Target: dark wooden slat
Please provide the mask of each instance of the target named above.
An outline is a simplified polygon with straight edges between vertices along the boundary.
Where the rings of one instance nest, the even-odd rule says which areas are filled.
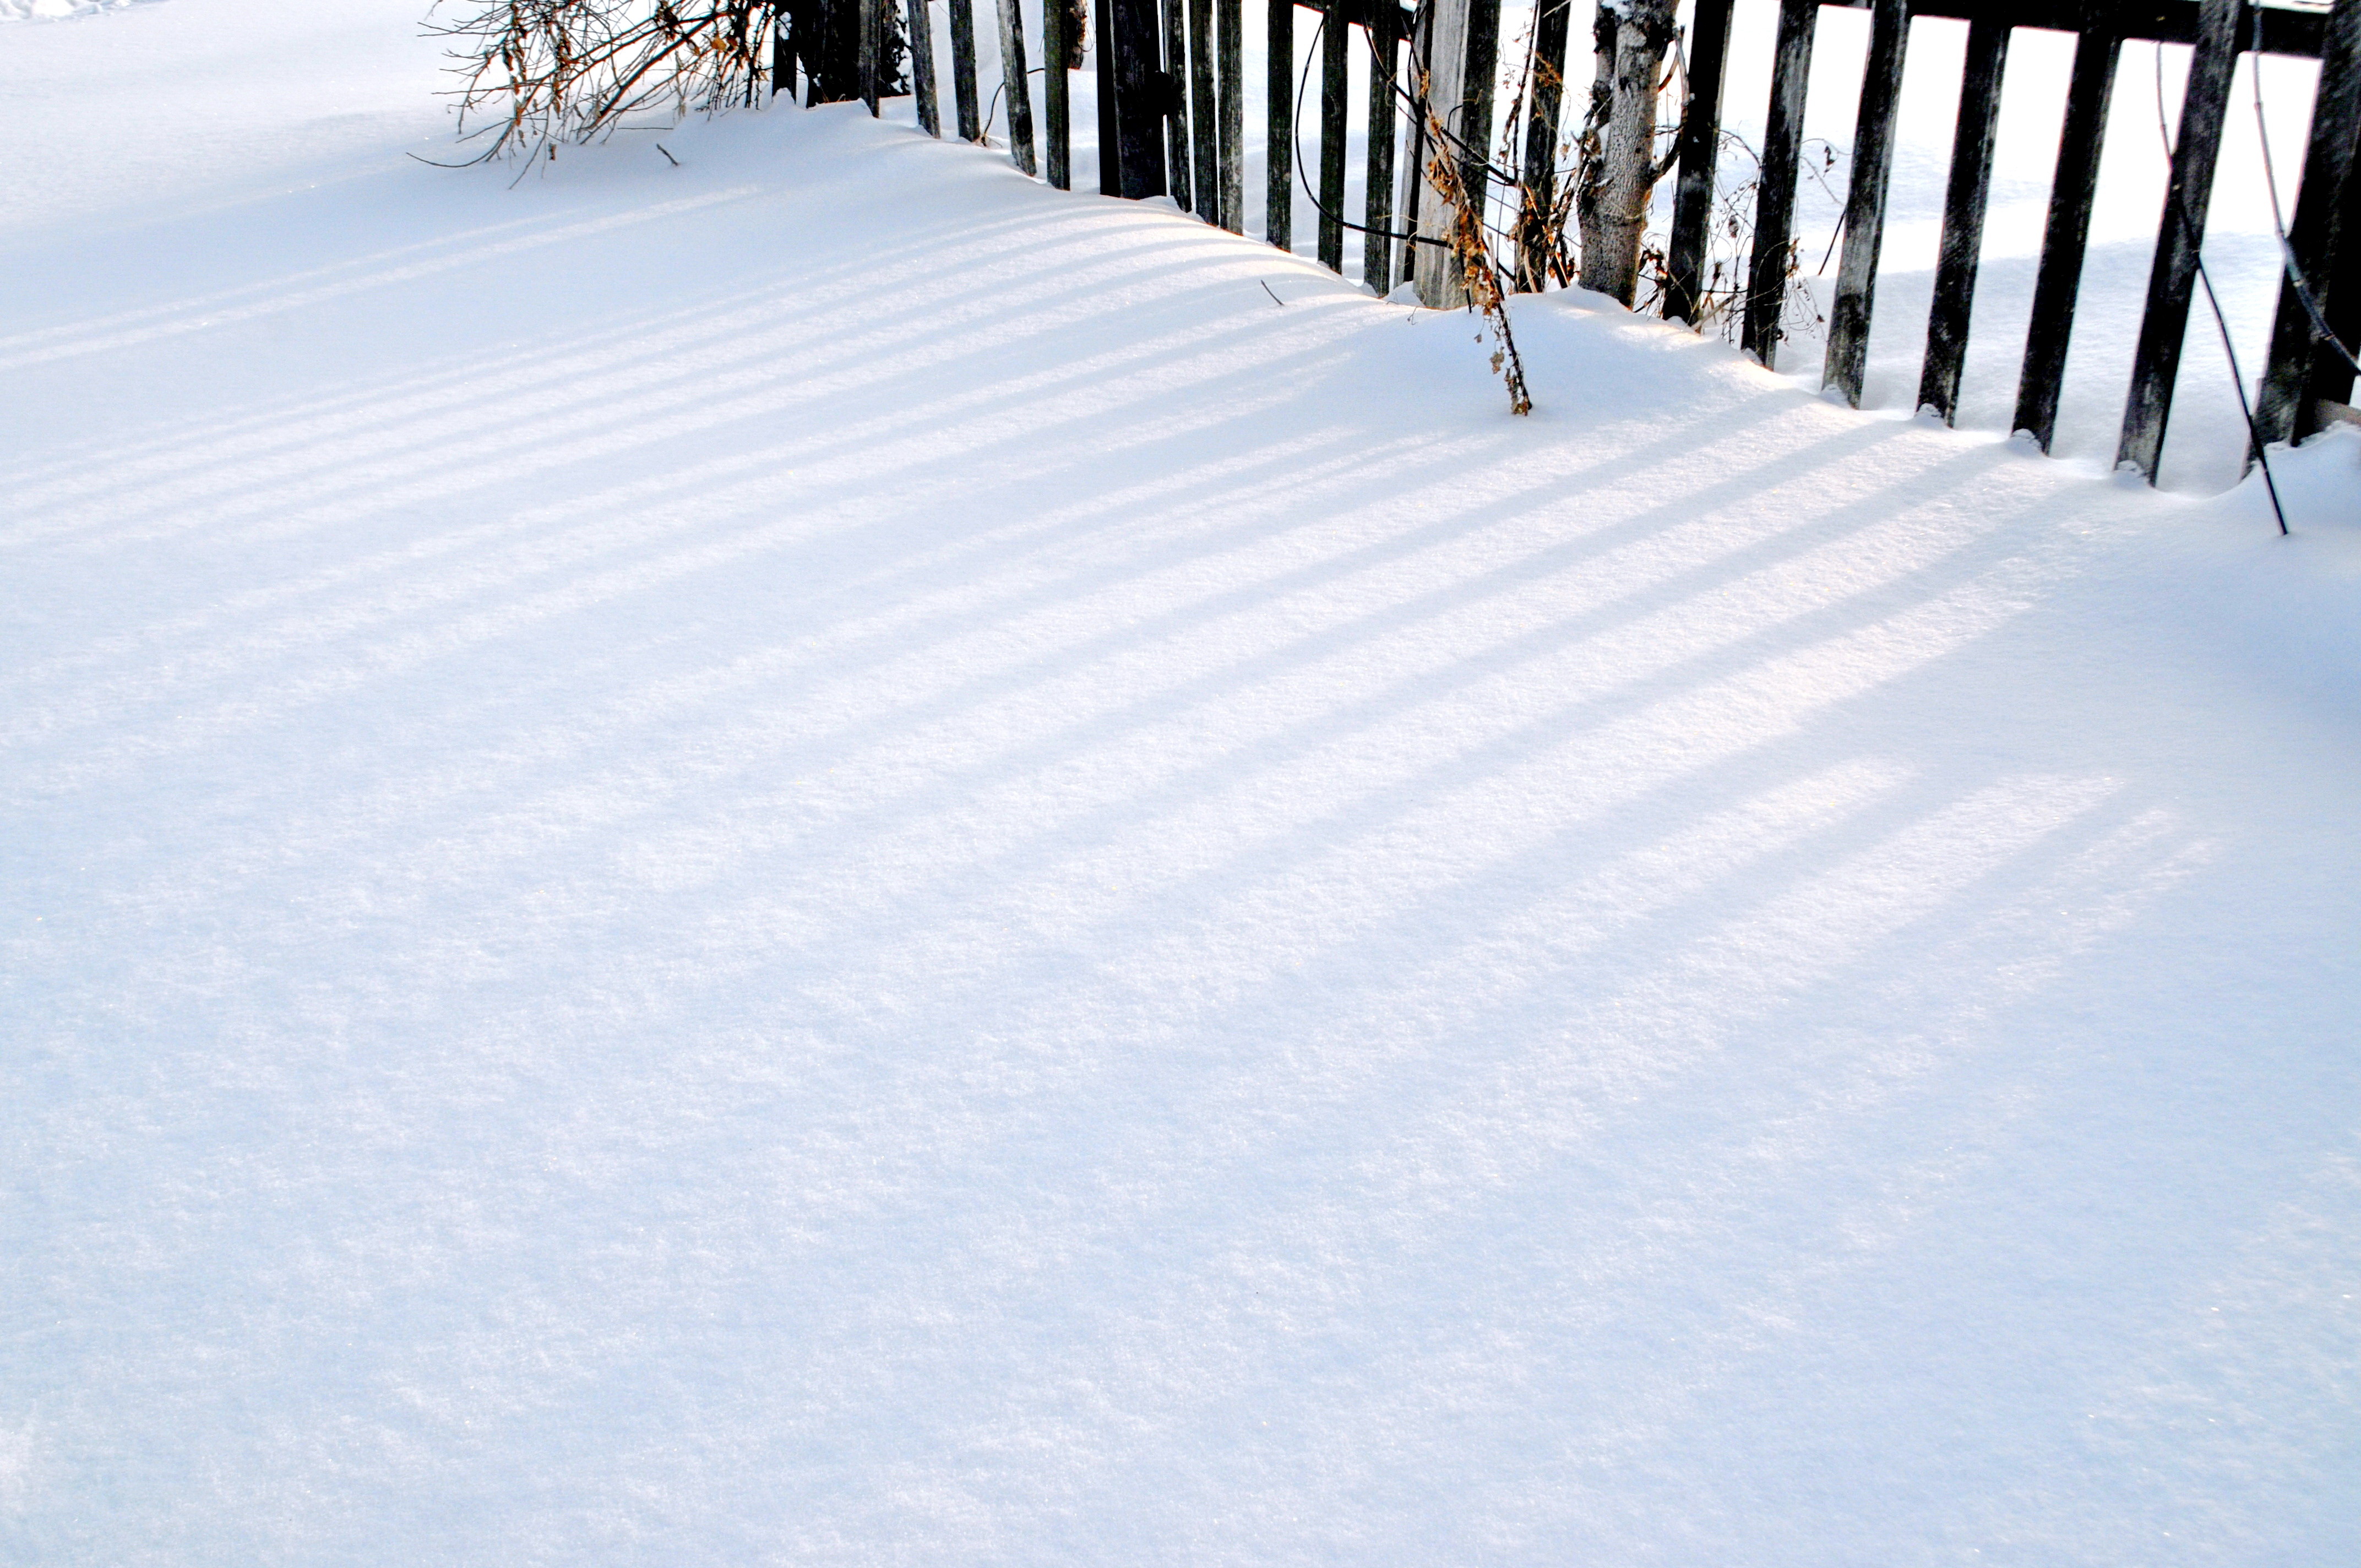
[[[2347,346],[2361,343],[2361,151],[2356,151],[2355,168],[2349,170],[2338,213],[2333,254],[2326,269],[2330,276],[2329,299],[2324,312],[2331,333]],[[2307,422],[2319,411],[2317,404],[2323,400],[2350,405],[2354,400],[2356,376],[2346,361],[2323,345],[2315,359],[2312,379],[2305,408]]]
[[[1347,124],[1346,112],[1347,51],[1351,44],[1351,24],[1334,11],[1323,21],[1321,76],[1319,259],[1331,269],[1342,273]]]
[[[981,142],[983,138],[976,74],[972,0],[949,0],[952,54],[952,79],[959,137],[967,142]]]
[[[1016,0],[996,0],[998,15],[1005,96],[1008,114],[1010,155],[1016,167],[1027,175],[1038,174],[1033,117],[1027,82],[1027,69],[1021,12]]]
[[[1852,166],[1844,220],[1844,243],[1829,323],[1823,382],[1837,389],[1850,406],[1860,406],[1874,302],[1875,280],[1893,157],[1894,118],[1898,107],[1910,25],[1908,0],[1877,0],[1856,126]]]
[[[2354,160],[2356,137],[2361,137],[2361,0],[2339,0],[2327,26],[2307,153],[2287,242],[2315,305],[2325,313],[2337,297],[2330,259],[2347,245],[2361,249],[2361,236],[2341,233],[2337,209]],[[2255,411],[2258,436],[2267,444],[2311,434],[2308,390],[2315,356],[2315,328],[2293,279],[2283,275],[2268,357]]]
[[[2200,35],[2191,64],[2117,455],[2117,467],[2131,464],[2152,484],[2156,479],[2182,350],[2236,53],[2243,0],[2204,0]]]
[[[2012,429],[2030,434],[2044,452],[2050,450],[2097,186],[2111,97],[2122,39],[2086,32],[2078,39],[2049,203]]]
[[[1027,176],[1038,174],[1033,110],[1029,93],[1027,60],[1022,15],[1017,0],[998,0],[1004,94],[1008,114],[1008,136],[1012,162]]]
[[[1196,182],[1192,175],[1190,118],[1186,93],[1188,74],[1187,0],[1160,0],[1163,28],[1163,59],[1167,93],[1166,105],[1167,166],[1172,199],[1184,211],[1196,211]]]
[[[1243,60],[1244,0],[1216,0],[1218,25],[1217,68],[1217,148],[1220,182],[1219,225],[1231,233],[1244,233],[1244,136],[1245,110]]]
[[[1546,222],[1556,202],[1555,168],[1572,0],[1542,0],[1532,36],[1533,70],[1523,152],[1514,284],[1520,291],[1539,292],[1545,287],[1552,247]],[[1726,15],[1728,0],[1720,0]]]
[[[1667,257],[1668,285],[1665,317],[1696,324],[1700,317],[1706,283],[1703,275],[1711,223],[1720,126],[1720,107],[1733,9],[1732,0],[1697,0],[1690,48],[1688,92],[1678,137],[1679,173]]]
[[[1935,409],[1947,425],[1955,421],[1989,194],[2001,89],[2010,36],[2007,24],[1982,18],[1971,24],[1948,185],[1918,404]]]
[[[1452,124],[1466,148],[1461,169],[1462,186],[1476,213],[1482,214],[1488,201],[1500,25],[1500,0],[1469,0],[1467,10],[1466,60],[1462,112]]]
[[[941,133],[931,31],[931,19],[928,0],[906,0],[906,22],[910,60],[910,70],[919,126],[930,136],[939,137]]]
[[[1116,115],[1117,95],[1115,51],[1108,42],[1112,36],[1111,0],[1094,0],[1093,26],[1097,45],[1095,51],[1096,115],[1101,194],[1119,197],[1122,192],[1120,146]]]
[[[1766,122],[1741,345],[1766,367],[1775,367],[1789,264],[1802,128],[1818,10],[1818,0],[1782,0],[1774,52],[1773,82]]]
[[[875,118],[880,113],[880,88],[879,78],[886,0],[859,0],[856,24],[858,28],[857,59],[859,96]]]
[[[1269,244],[1283,250],[1292,249],[1291,221],[1293,197],[1292,121],[1295,85],[1293,60],[1293,0],[1268,0],[1267,58],[1267,186],[1266,236]]]
[[[1398,9],[1382,3],[1372,8],[1367,33],[1371,51],[1365,188],[1364,283],[1380,297],[1391,288],[1392,242],[1388,232],[1393,223],[1392,192],[1397,131],[1395,93],[1398,78]]]
[[[862,62],[865,24],[872,14],[865,0],[804,0],[795,8],[796,50],[806,79],[806,106],[862,100]]]
[[[1116,111],[1123,196],[1141,200],[1167,193],[1164,126],[1167,93],[1161,63],[1162,53],[1157,0],[1111,0],[1112,33],[1101,45],[1112,49],[1115,58]]]
[[[1218,222],[1220,209],[1214,64],[1216,44],[1213,0],[1186,0],[1189,35],[1188,71],[1192,141],[1194,211],[1210,222]]]
[[[1065,64],[1068,52],[1063,32],[1071,22],[1062,0],[1049,0],[1042,9],[1047,181],[1060,191],[1071,189],[1070,78]],[[914,5],[923,5],[926,0],[910,0]]]
[[[796,23],[793,13],[781,8],[770,18],[770,94],[793,102],[796,95]]]
[[[1403,33],[1407,43],[1407,74],[1404,84],[1410,99],[1403,137],[1403,167],[1400,173],[1400,199],[1397,204],[1400,229],[1405,236],[1398,272],[1400,280],[1412,281],[1419,250],[1420,214],[1426,184],[1426,166],[1432,151],[1426,123],[1427,89],[1430,81],[1433,14],[1431,6],[1414,14]]]

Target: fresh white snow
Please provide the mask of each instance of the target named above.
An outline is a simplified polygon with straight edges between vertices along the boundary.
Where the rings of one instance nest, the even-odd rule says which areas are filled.
[[[0,82],[27,121],[0,204],[0,1559],[28,1563],[2333,1563],[2361,1557],[2361,438],[2341,432],[2279,460],[2294,536],[2279,538],[2257,487],[2165,495],[1983,432],[1839,409],[1723,348],[1574,295],[1518,302],[1538,412],[1513,420],[1467,317],[1414,311],[1178,214],[1028,183],[1000,157],[836,109],[742,114],[614,141],[532,170],[437,170],[448,130],[413,0],[165,0],[0,40]]]

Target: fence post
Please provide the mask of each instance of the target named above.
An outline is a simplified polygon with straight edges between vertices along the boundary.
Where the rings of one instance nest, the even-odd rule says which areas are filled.
[[[2245,0],[2200,0],[2196,45],[2190,70],[2117,454],[2117,467],[2132,465],[2153,485],[2157,477],[2186,328],[2237,49],[2237,28]]]
[[[1856,128],[1852,167],[1844,219],[1845,236],[1837,288],[1831,309],[1823,380],[1841,391],[1850,406],[1860,406],[1893,153],[1893,127],[1899,99],[1910,26],[1909,0],[1877,0]]]
[[[2325,313],[2337,293],[2330,259],[2347,247],[2361,247],[2361,236],[2347,231],[2337,222],[2340,198],[2347,184],[2361,128],[2361,0],[2339,0],[2323,30],[2321,68],[2307,153],[2287,243],[2315,306]],[[2306,394],[2318,348],[2310,313],[2292,277],[2282,276],[2269,356],[2256,407],[2257,432],[2265,444],[2308,436],[2315,428],[2312,400]]]
[[[1692,26],[1687,93],[1678,137],[1679,171],[1668,250],[1665,316],[1697,326],[1703,312],[1704,262],[1711,223],[1719,135],[1719,116],[1733,8],[1732,0],[1697,0]]]
[[[1802,129],[1817,18],[1818,0],[1782,0],[1749,270],[1741,346],[1767,368],[1775,367],[1790,256]]]
[[[1035,175],[1038,170],[1021,11],[1017,0],[997,0],[1005,94],[1009,111],[1009,140],[1012,161],[1025,175]]]
[[[1954,422],[1978,272],[1982,231],[1987,208],[2002,79],[2012,30],[2009,22],[1988,15],[1971,21],[1946,197],[1926,350],[1917,400],[1920,407],[1934,407],[1947,425]]]
[[[1532,40],[1533,69],[1520,196],[1517,259],[1514,286],[1519,291],[1537,292],[1545,288],[1552,254],[1549,218],[1555,205],[1555,158],[1563,96],[1563,82],[1573,0],[1541,0]]]
[[[1434,0],[1429,113],[1457,143],[1438,148],[1436,156],[1455,159],[1462,195],[1480,216],[1485,203],[1498,44],[1499,0]],[[1421,197],[1420,236],[1444,242],[1419,246],[1413,269],[1422,302],[1431,308],[1453,308],[1466,303],[1467,297],[1462,261],[1449,244],[1457,216],[1440,192],[1431,191]]]

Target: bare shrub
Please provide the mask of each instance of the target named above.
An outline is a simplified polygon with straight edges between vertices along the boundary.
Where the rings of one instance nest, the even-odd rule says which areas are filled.
[[[676,115],[754,102],[766,75],[761,62],[787,13],[770,0],[442,0],[429,18],[428,32],[451,40],[462,138],[484,143],[471,162],[522,154],[554,156],[556,144],[597,138],[632,113],[662,106]]]

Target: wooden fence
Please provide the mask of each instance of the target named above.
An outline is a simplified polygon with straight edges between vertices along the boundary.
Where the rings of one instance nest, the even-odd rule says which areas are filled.
[[[2361,0],[2336,0],[2332,11],[2254,5],[2239,0],[1765,0],[1779,8],[1750,253],[1739,302],[1741,343],[1766,366],[1776,366],[1795,247],[1795,209],[1818,13],[1827,6],[1872,12],[1823,380],[1857,406],[1862,389],[1904,67],[1915,18],[1963,19],[1970,26],[1917,401],[1950,422],[1959,405],[2007,51],[2016,28],[2072,32],[2077,40],[2013,422],[2048,450],[2054,433],[2118,57],[2126,39],[2191,45],[2192,50],[2118,444],[2118,462],[2155,479],[2180,362],[2237,54],[2246,51],[2319,58],[2322,66],[2270,345],[2253,409],[2261,441],[2301,440],[2353,399],[2354,365],[2336,345],[2361,337]],[[1253,21],[1243,0],[1093,0],[1102,192],[1134,198],[1166,195],[1213,225],[1244,232],[1245,27],[1264,26],[1265,238],[1291,250],[1297,181],[1314,198],[1319,260],[1342,272],[1348,225],[1363,229],[1362,280],[1379,294],[1408,280],[1433,306],[1462,302],[1461,269],[1444,239],[1453,215],[1429,176],[1431,124],[1444,127],[1466,200],[1480,211],[1488,192],[1501,33],[1499,0],[1268,0]],[[1700,322],[1734,0],[1691,0],[1686,33],[1688,92],[1675,140],[1674,199],[1661,297],[1668,318]],[[1045,133],[1037,138],[1017,0],[995,0],[1011,158],[1028,174],[1044,161],[1050,184],[1071,186],[1064,0],[1045,0]],[[1541,0],[1528,46],[1547,68],[1532,73],[1512,212],[1547,212],[1555,201],[1565,63],[1573,10],[1596,0]],[[892,4],[902,5],[920,124],[939,136],[928,0],[832,0],[859,9],[861,95],[874,104]],[[958,135],[981,140],[972,0],[948,0]],[[1356,30],[1368,60],[1364,210],[1347,214],[1348,65]],[[1528,221],[1503,236],[1507,284],[1528,291],[1546,285],[1545,239]],[[1299,93],[1295,59],[1300,11],[1321,31],[1314,89]],[[1316,169],[1296,169],[1298,115],[1317,93]]]

